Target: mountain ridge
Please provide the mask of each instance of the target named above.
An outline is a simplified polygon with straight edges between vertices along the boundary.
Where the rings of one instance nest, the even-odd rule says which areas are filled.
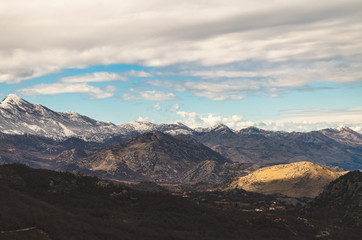
[[[266,130],[252,126],[236,130],[230,128],[224,124],[218,123],[211,127],[203,128],[191,128],[182,123],[178,122],[167,124],[162,123],[158,124],[146,121],[132,121],[128,123],[117,125],[110,122],[106,122],[98,121],[78,113],[69,111],[61,112],[56,112],[46,107],[39,104],[33,104],[21,98],[14,94],[10,94],[3,98],[0,103],[0,118],[5,116],[3,109],[9,109],[16,110],[20,109],[37,113],[41,113],[49,115],[48,117],[54,116],[57,117],[63,116],[78,121],[83,120],[83,124],[89,122],[94,124],[115,127],[108,137],[110,137],[119,134],[123,134],[131,132],[137,132],[142,133],[155,131],[159,131],[172,134],[172,135],[183,134],[193,134],[196,132],[209,132],[211,131],[220,132],[224,131],[231,132],[242,135],[255,133],[272,134],[282,134],[293,133],[295,132],[274,131]],[[41,135],[42,132],[19,130],[16,133],[15,129],[6,130],[4,126],[3,126],[6,121],[2,121],[0,125],[0,131],[11,134],[26,133],[30,134]],[[320,131],[336,131],[340,132],[347,131],[351,133],[358,133],[345,126],[337,126],[339,127],[317,130]],[[65,137],[79,137],[79,134],[69,132],[69,134],[65,133],[58,135]],[[175,127],[181,130],[179,131],[175,131]],[[84,140],[89,140],[86,137]],[[52,134],[50,137],[54,137]],[[89,139],[90,141],[95,139]]]
[[[116,177],[125,179],[136,180],[134,179],[161,182],[181,182],[183,173],[198,164],[205,161],[212,161],[219,165],[230,161],[192,138],[185,135],[181,135],[173,136],[159,132],[145,133],[139,136],[117,144],[97,152],[81,160],[79,166],[94,171],[104,172],[108,176]]]
[[[345,126],[332,129],[326,129],[308,132],[294,132],[270,131],[252,127],[236,130],[231,129],[222,123],[209,128],[199,128],[193,129],[181,123],[165,124],[158,124],[142,121],[135,121],[117,126],[112,123],[98,121],[74,112],[55,112],[38,104],[32,104],[12,94],[2,100],[0,107],[0,132],[11,134],[28,134],[51,138],[57,141],[62,141],[72,138],[79,138],[88,142],[97,142],[105,147],[140,135],[149,132],[161,132],[175,136],[181,134],[187,135],[191,137],[234,162],[245,163],[252,163],[262,165],[269,165],[305,161],[310,161],[321,165],[332,166],[338,166],[348,170],[362,169],[362,135]]]

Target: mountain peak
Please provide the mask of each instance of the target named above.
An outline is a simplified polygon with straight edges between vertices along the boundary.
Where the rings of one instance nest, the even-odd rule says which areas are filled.
[[[0,103],[0,107],[5,108],[9,108],[11,106],[15,106],[13,105],[19,106],[24,104],[28,104],[28,102],[14,94],[10,94],[4,98]]]
[[[257,128],[258,127],[251,126],[250,127],[244,128],[239,130],[239,133],[242,134],[253,134],[264,133],[265,131],[265,130]]]
[[[337,127],[334,129],[337,131],[350,131],[351,129],[344,125],[341,125]]]
[[[225,125],[221,123],[216,124],[215,126],[211,127],[211,130],[217,130],[215,131],[226,130],[230,130],[229,127],[228,127]]]

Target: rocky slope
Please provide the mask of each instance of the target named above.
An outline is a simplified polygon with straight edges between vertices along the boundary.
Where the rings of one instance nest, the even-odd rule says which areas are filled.
[[[319,196],[314,199],[311,203],[306,206],[305,211],[307,216],[322,219],[327,219],[337,224],[343,223],[344,224],[350,226],[362,227],[362,172],[358,171],[354,171],[342,176],[329,184]]]
[[[266,194],[273,194],[278,193],[292,197],[308,197],[313,198],[323,191],[324,187],[337,178],[347,173],[345,172],[334,172],[327,168],[308,162],[299,162],[295,163],[278,165],[262,168],[246,176],[238,178],[229,185],[226,189],[241,188],[244,190]]]
[[[93,171],[102,172],[108,176],[139,181],[140,180],[151,180],[159,182],[180,182],[184,172],[197,165],[205,161],[210,161],[219,164],[225,163],[230,161],[191,138],[184,135],[173,136],[158,132],[154,133],[147,133],[140,136],[118,144],[98,152],[80,161],[79,166]]]
[[[97,142],[89,142],[76,138],[72,138],[62,141],[56,141],[50,138],[32,135],[13,135],[5,134],[0,132],[0,164],[13,163],[21,163],[36,168],[43,168],[55,170],[59,169],[63,170],[62,166],[67,165],[76,160],[105,147],[105,145]]]

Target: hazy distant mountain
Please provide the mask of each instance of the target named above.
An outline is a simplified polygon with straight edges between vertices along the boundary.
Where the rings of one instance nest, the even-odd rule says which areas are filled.
[[[235,162],[242,162],[269,165],[302,161],[309,161],[317,164],[329,166],[339,166],[348,170],[355,169],[362,169],[362,135],[346,127],[333,129],[327,129],[319,131],[305,132],[280,132],[268,131],[252,127],[236,131],[230,130],[225,125],[207,131],[199,131],[193,135],[197,140]]]
[[[237,179],[230,183],[227,189],[241,188],[247,191],[256,192],[266,194],[271,194],[280,193],[292,197],[308,197],[313,198],[323,191],[324,187],[337,178],[347,173],[348,172],[334,172],[327,168],[308,162],[299,162],[280,165],[276,165],[259,169],[248,175]]]

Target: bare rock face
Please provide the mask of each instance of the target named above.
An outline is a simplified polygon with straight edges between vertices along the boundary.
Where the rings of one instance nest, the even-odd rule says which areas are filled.
[[[278,165],[262,168],[244,177],[239,178],[232,182],[228,187],[228,189],[241,188],[247,191],[258,192],[258,193],[269,194],[280,193],[292,197],[308,197],[313,198],[322,192],[324,187],[337,178],[347,173],[348,172],[335,172],[329,169],[310,162],[298,162],[296,163]]]

